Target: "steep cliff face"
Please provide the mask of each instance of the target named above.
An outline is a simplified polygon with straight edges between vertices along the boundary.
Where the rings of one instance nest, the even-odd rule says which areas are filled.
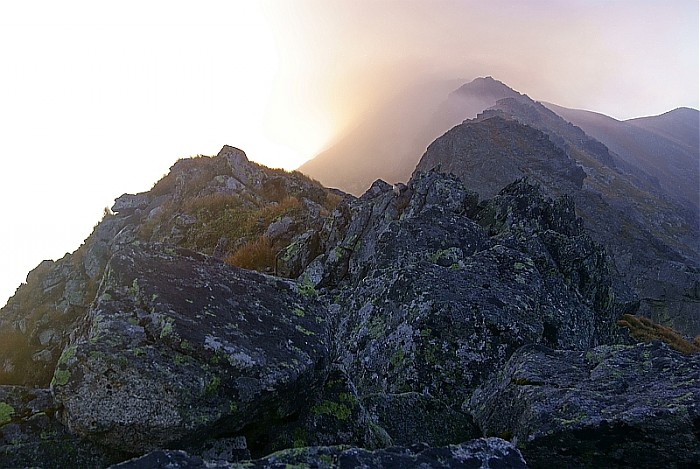
[[[678,461],[692,460],[698,441],[696,399],[693,393],[699,361],[666,348],[624,347],[633,342],[616,322],[623,314],[636,312],[639,302],[621,279],[605,249],[586,232],[571,196],[550,197],[532,171],[483,201],[457,177],[435,171],[417,172],[406,186],[376,181],[360,199],[333,192],[297,174],[271,170],[248,162],[241,151],[226,146],[217,157],[181,161],[148,193],[122,196],[80,249],[60,261],[39,265],[0,315],[18,345],[0,349],[5,381],[23,385],[0,385],[0,466],[62,467],[66,461],[47,448],[47,441],[62,445],[73,467],[102,467],[141,456],[119,467],[228,467],[273,467],[303,463],[319,467],[414,466],[453,467],[488,464],[499,467],[545,466],[549,456],[577,465],[626,463],[617,455],[641,447],[650,454],[674,452]],[[596,367],[630,366],[630,373],[604,373],[604,382],[585,395],[588,417],[581,426],[554,426],[545,415],[521,416],[521,395],[509,387],[531,363],[531,351],[549,350],[540,361],[557,356],[562,378],[536,367],[526,376],[557,389],[536,395],[543,406],[556,406],[560,380],[572,388],[593,376]],[[644,389],[663,388],[675,406],[645,400],[647,418],[619,421],[640,431],[615,433],[616,444],[590,453],[590,433],[607,435],[610,408],[606,389],[623,396],[635,370],[645,370]],[[580,186],[581,176],[567,156],[552,149],[548,156],[559,159],[564,185]],[[648,437],[660,428],[683,435],[682,439]],[[557,438],[540,435],[533,426],[542,422],[556,431]],[[683,371],[688,381],[664,370],[668,363]],[[245,258],[254,242],[267,248]],[[258,272],[230,264],[251,261]],[[571,421],[573,414],[564,409],[557,416]],[[526,128],[523,140],[536,135]]]

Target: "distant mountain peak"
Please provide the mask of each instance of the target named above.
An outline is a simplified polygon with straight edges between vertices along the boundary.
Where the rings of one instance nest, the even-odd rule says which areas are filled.
[[[484,97],[492,97],[498,99],[506,97],[516,97],[521,96],[521,94],[509,87],[501,81],[497,80],[490,76],[485,77],[478,77],[470,82],[463,85],[452,93],[458,95],[478,95]]]

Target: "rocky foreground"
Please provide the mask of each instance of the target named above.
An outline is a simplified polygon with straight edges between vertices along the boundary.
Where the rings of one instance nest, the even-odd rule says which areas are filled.
[[[407,185],[391,186],[379,180],[359,199],[328,190],[296,173],[277,172],[248,162],[242,151],[226,146],[217,157],[181,161],[148,193],[122,196],[79,250],[59,261],[40,264],[0,313],[0,467],[217,467],[692,467],[700,458],[700,354],[685,355],[662,343],[636,344],[616,320],[636,311],[640,302],[619,276],[604,247],[591,240],[567,196],[552,200],[527,179],[518,180],[483,202],[455,177],[433,171],[416,173]]]

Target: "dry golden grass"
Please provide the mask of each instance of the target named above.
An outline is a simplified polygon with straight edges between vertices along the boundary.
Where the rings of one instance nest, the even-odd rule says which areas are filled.
[[[52,372],[45,368],[28,366],[32,362],[32,352],[36,351],[36,347],[30,345],[28,336],[18,331],[11,331],[0,331],[0,357],[4,357],[0,364],[0,385],[15,384],[34,381],[47,383],[50,381]],[[14,366],[8,366],[11,362]]]
[[[190,214],[195,214],[203,210],[206,210],[212,213],[216,213],[227,208],[237,206],[240,202],[237,196],[219,192],[205,196],[188,199],[183,206],[183,211]]]
[[[276,204],[263,207],[260,211],[255,214],[258,218],[262,218],[266,221],[270,222],[279,216],[284,215],[291,214],[296,211],[301,209],[301,202],[295,196],[287,196]]]
[[[626,314],[616,323],[620,326],[628,328],[633,338],[646,342],[657,340],[663,341],[676,350],[685,354],[700,353],[700,336],[695,337],[693,341],[689,342],[679,333],[673,329],[653,322],[651,319],[644,317],[639,317],[628,314]]]
[[[274,265],[276,253],[270,241],[263,236],[259,236],[243,245],[224,261],[231,265],[247,269],[262,271],[270,270]]]

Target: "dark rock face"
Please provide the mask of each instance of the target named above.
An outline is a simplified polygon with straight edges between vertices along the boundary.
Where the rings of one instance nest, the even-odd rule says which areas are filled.
[[[505,189],[498,197],[478,207],[475,196],[454,177],[433,172],[416,175],[409,185],[396,191],[379,181],[360,200],[338,207],[321,234],[326,253],[313,261],[301,278],[329,289],[337,316],[338,341],[334,352],[363,396],[374,395],[372,408],[378,412],[389,403],[415,416],[415,429],[431,425],[432,415],[424,410],[426,406],[458,414],[473,390],[521,346],[528,343],[543,343],[562,348],[582,349],[617,340],[613,319],[636,308],[636,303],[630,294],[613,282],[614,270],[603,250],[584,233],[569,200],[548,201],[531,185],[523,181]],[[444,433],[429,436],[437,441],[454,441],[455,436]],[[408,392],[423,395],[426,399],[401,399]],[[390,437],[400,438],[413,430],[402,427],[401,432]],[[465,424],[461,434],[473,432]]]
[[[340,367],[334,365],[330,370],[322,387],[309,398],[313,404],[299,413],[299,419],[277,427],[270,437],[271,442],[261,454],[268,454],[276,450],[294,447],[348,445],[371,449],[391,446],[392,440],[385,430],[375,421],[365,408],[358,395],[355,386]]]
[[[452,408],[443,401],[424,394],[412,392],[397,394],[378,393],[364,396],[362,402],[374,420],[390,437],[393,445],[409,446],[417,442],[422,442],[432,446],[440,446],[449,444],[456,441],[467,441],[481,435],[470,414]]]
[[[512,436],[532,467],[689,467],[700,461],[700,355],[685,356],[660,343],[646,345],[624,346],[602,346],[586,352],[553,350],[540,346],[526,346],[515,353],[499,374],[483,386],[472,398],[470,406],[484,434]]]
[[[573,324],[573,329],[561,328],[561,320],[546,315],[545,322],[549,328],[547,334],[551,337],[567,336],[572,344],[584,329],[593,329],[592,336],[602,343],[620,340],[614,322],[623,315],[636,310],[638,302],[634,294],[619,279],[619,275],[603,247],[594,242],[583,228],[582,220],[578,218],[572,198],[565,196],[552,202],[543,200],[538,187],[524,181],[517,181],[504,189],[498,196],[484,202],[474,219],[496,240],[506,246],[524,244],[538,271],[542,273],[544,282],[543,290],[549,293],[573,289],[578,293],[574,300],[565,304],[551,296],[546,302],[568,312],[568,321],[582,320],[587,317],[593,322]],[[562,341],[549,342],[549,347],[570,348]],[[577,301],[599,313],[591,315],[582,310]],[[584,344],[579,343],[577,348],[588,348]]]
[[[481,198],[492,198],[504,185],[527,176],[531,176],[543,185],[543,190],[549,190],[550,185],[561,189],[549,193],[558,195],[582,187],[586,174],[576,161],[569,158],[564,151],[555,146],[545,134],[531,127],[524,126],[515,121],[496,116],[482,121],[467,122],[449,131],[430,145],[425,155],[418,164],[416,171],[427,171],[439,165],[441,172],[457,174],[467,187],[477,192]]]
[[[299,293],[293,283],[228,266],[221,262],[194,253],[166,248],[140,246],[119,251],[108,264],[98,298],[88,312],[85,325],[61,357],[52,382],[52,388],[58,402],[63,406],[62,419],[73,432],[125,451],[138,452],[179,442],[202,439],[208,435],[241,433],[247,424],[280,421],[295,413],[304,402],[304,395],[320,383],[327,358],[328,343],[325,326],[325,311],[311,298]]]
[[[427,468],[476,468],[487,467],[497,469],[512,469],[527,468],[526,464],[518,450],[508,443],[498,438],[485,438],[457,445],[434,448],[423,445],[415,445],[411,447],[398,447],[373,451],[356,448],[328,447],[314,447],[281,451],[265,458],[246,462],[242,464],[205,461],[181,451],[160,451],[151,453],[143,457],[114,466],[113,469],[205,468],[236,469],[240,468],[267,469],[281,469],[293,467],[313,467],[325,469],[340,468],[374,468],[381,469],[418,467]]]
[[[605,249],[586,233],[571,196],[550,198],[530,172],[483,202],[455,176],[433,171],[417,173],[407,185],[376,181],[360,199],[328,191],[300,176],[266,169],[248,162],[241,151],[226,146],[219,156],[182,161],[148,193],[122,197],[79,250],[57,262],[42,262],[0,315],[1,378],[47,387],[0,387],[0,466],[103,467],[149,452],[122,467],[284,467],[294,464],[323,467],[525,467],[520,453],[509,443],[489,436],[515,437],[538,465],[549,457],[570,465],[626,460],[635,447],[650,442],[641,452],[669,448],[682,463],[695,457],[691,436],[697,437],[697,359],[671,356],[666,348],[611,346],[631,341],[614,322],[625,313],[634,313],[639,303],[620,278]],[[593,381],[591,391],[581,384],[580,406],[559,411],[561,429],[525,406],[529,401],[511,388],[509,377],[530,366],[534,371],[514,384],[552,383],[553,392],[535,396],[546,410],[583,380]],[[648,434],[646,411],[624,418],[617,398],[629,389],[643,397],[644,404],[663,426],[656,440]],[[657,386],[676,407],[653,408],[647,391]],[[615,455],[598,449],[597,432],[612,437]],[[241,259],[274,276],[232,266],[220,259]],[[621,373],[620,368],[640,355],[650,363]],[[570,426],[581,407],[586,409],[585,427]],[[623,441],[615,432],[619,427],[635,429],[636,435]],[[566,175],[571,162],[552,149]],[[666,434],[681,434],[676,446],[668,446]],[[564,185],[577,187],[577,179],[562,179]],[[547,364],[551,357],[563,357],[557,366]],[[343,199],[331,213],[328,206]]]

